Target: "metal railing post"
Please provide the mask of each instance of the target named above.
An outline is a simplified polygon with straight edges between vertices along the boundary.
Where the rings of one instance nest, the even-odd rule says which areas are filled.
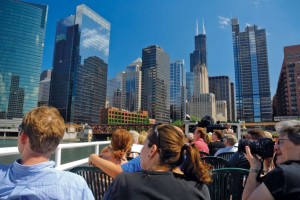
[[[56,150],[55,153],[55,167],[59,167],[61,164],[61,146],[59,145]]]

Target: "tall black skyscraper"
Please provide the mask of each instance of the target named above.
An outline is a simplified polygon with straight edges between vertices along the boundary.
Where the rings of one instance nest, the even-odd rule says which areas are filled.
[[[57,107],[66,122],[87,123],[99,123],[99,118],[100,108],[105,108],[106,95],[107,75],[109,47],[110,29],[110,23],[85,5],[77,6],[76,14],[61,20],[57,22],[54,57],[53,62],[53,68],[51,80],[49,103],[52,106]]]
[[[272,113],[270,91],[269,71],[266,38],[266,33],[265,29],[258,29],[256,25],[246,27],[244,32],[240,32],[238,19],[234,18],[232,21],[232,32],[234,56],[235,76],[236,100],[237,120],[251,122],[272,121]]]
[[[142,110],[148,111],[149,117],[156,120],[156,122],[162,123],[166,123],[170,122],[170,105],[169,100],[170,88],[170,62],[168,54],[160,47],[156,45],[151,46],[147,47],[142,50],[142,63],[143,61],[142,70]]]
[[[190,72],[193,72],[193,68],[198,64],[207,66],[207,58],[206,41],[206,34],[204,24],[203,22],[203,30],[202,34],[198,34],[198,23],[197,23],[195,39],[195,48],[194,52],[190,54]]]

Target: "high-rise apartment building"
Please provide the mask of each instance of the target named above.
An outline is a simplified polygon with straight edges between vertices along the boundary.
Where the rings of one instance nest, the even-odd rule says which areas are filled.
[[[232,21],[232,32],[234,56],[235,76],[236,98],[237,120],[240,120],[248,122],[272,121],[272,113],[270,91],[269,71],[267,50],[266,35],[265,29],[260,29],[255,25],[246,27],[244,32],[240,32],[238,19],[234,18]]]
[[[203,22],[203,30],[202,34],[198,34],[198,23],[197,21],[196,28],[196,33],[194,42],[195,50],[190,55],[190,72],[193,72],[195,66],[199,64],[199,65],[203,65],[207,66],[207,59],[206,40],[206,34],[204,24]]]
[[[300,116],[300,45],[294,45],[292,46],[288,46],[284,47],[284,57],[278,81],[276,93],[273,99],[273,116]]]
[[[141,81],[142,75],[141,69],[142,65],[142,61],[140,57],[128,66],[126,68],[125,72],[123,72],[122,89],[122,95],[123,103],[122,108],[132,112],[136,112],[141,110],[141,89],[142,79]]]
[[[46,26],[46,22],[48,10],[48,6],[44,5],[14,0],[0,0],[0,7],[0,82],[0,119],[22,118],[24,114],[37,106],[38,100],[39,83],[44,45]]]
[[[169,98],[170,88],[169,90],[170,82],[170,60],[168,54],[160,47],[156,45],[151,46],[147,47],[142,50],[142,60],[143,64],[142,69],[142,110],[148,111],[149,115],[149,118],[155,119],[159,123],[166,123],[170,122],[170,107]]]
[[[41,73],[40,80],[39,90],[38,101],[38,106],[47,105],[48,105],[49,97],[50,88],[51,76],[51,70],[45,70]]]
[[[76,7],[76,14],[68,17],[57,22],[52,77],[51,82],[49,103],[60,111],[66,122],[89,123],[99,123],[99,114],[100,108],[105,108],[106,96],[108,59],[109,53],[110,29],[110,23],[91,9],[82,4]]]
[[[186,92],[186,74],[185,69],[184,60],[177,60],[179,61],[174,61],[170,66],[170,117],[172,121],[181,120],[185,120],[186,110],[186,101],[187,97]]]
[[[225,100],[226,102],[227,109],[226,112],[227,114],[226,119],[231,121],[233,120],[232,115],[232,110],[231,91],[230,78],[227,76],[216,76],[212,77],[209,77],[209,92],[215,94],[216,103],[218,101]]]

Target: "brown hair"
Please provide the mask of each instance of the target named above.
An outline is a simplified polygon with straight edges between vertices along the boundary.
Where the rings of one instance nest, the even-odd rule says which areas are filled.
[[[201,127],[197,127],[195,131],[200,134],[200,138],[202,138],[206,144],[209,144],[211,142],[211,138],[208,136],[208,132],[207,134],[205,129]]]
[[[214,130],[214,134],[216,135],[219,140],[221,140],[223,138],[223,134],[221,130]]]
[[[149,130],[148,138],[149,142],[148,145],[150,148],[153,144],[157,145],[160,157],[160,165],[165,166],[171,169],[181,166],[181,169],[186,177],[191,180],[206,184],[211,182],[210,168],[207,164],[203,163],[200,159],[200,155],[196,147],[192,145],[187,144],[187,139],[182,131],[171,125],[166,124],[160,125]]]
[[[64,135],[65,127],[64,119],[61,116],[59,112],[56,108],[44,106],[42,106],[33,109],[24,116],[21,126],[21,128],[25,133],[28,136],[30,144],[30,148],[35,152],[43,154],[50,156],[56,149]]]
[[[249,130],[248,133],[250,136],[251,134],[251,138],[255,140],[257,140],[261,138],[265,137],[265,135],[264,131],[257,129],[251,129],[253,130]]]
[[[112,148],[112,154],[116,159],[120,159],[121,160],[128,150],[129,150],[133,143],[133,140],[131,135],[128,130],[122,129],[116,129],[112,134],[111,144]]]

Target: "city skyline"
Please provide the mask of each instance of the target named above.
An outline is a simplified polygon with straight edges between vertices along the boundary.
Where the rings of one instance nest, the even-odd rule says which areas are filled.
[[[266,29],[267,35],[268,54],[270,71],[271,91],[272,96],[274,95],[276,88],[283,57],[283,50],[284,46],[295,45],[300,43],[300,27],[297,21],[300,15],[297,9],[300,4],[298,0],[292,0],[287,2],[283,0],[253,0],[241,1],[237,0],[219,1],[215,0],[211,1],[202,1],[192,0],[185,2],[179,0],[169,1],[161,1],[155,0],[147,2],[141,2],[137,0],[125,1],[116,1],[112,2],[108,1],[81,0],[75,1],[41,0],[29,0],[26,2],[35,2],[49,5],[44,53],[43,65],[42,69],[50,69],[52,65],[56,21],[72,14],[76,6],[83,3],[111,22],[111,37],[110,54],[108,66],[108,78],[112,78],[118,73],[125,70],[126,66],[142,54],[142,49],[150,45],[155,44],[163,48],[169,54],[171,62],[183,58],[187,69],[189,65],[189,54],[194,50],[194,37],[196,33],[196,20],[199,20],[199,33],[202,33],[202,18],[204,21],[207,38],[208,66],[209,76],[227,75],[234,83],[234,74],[233,53],[231,33],[230,19],[234,17],[238,18],[242,28],[247,24],[253,25],[256,24]]]

